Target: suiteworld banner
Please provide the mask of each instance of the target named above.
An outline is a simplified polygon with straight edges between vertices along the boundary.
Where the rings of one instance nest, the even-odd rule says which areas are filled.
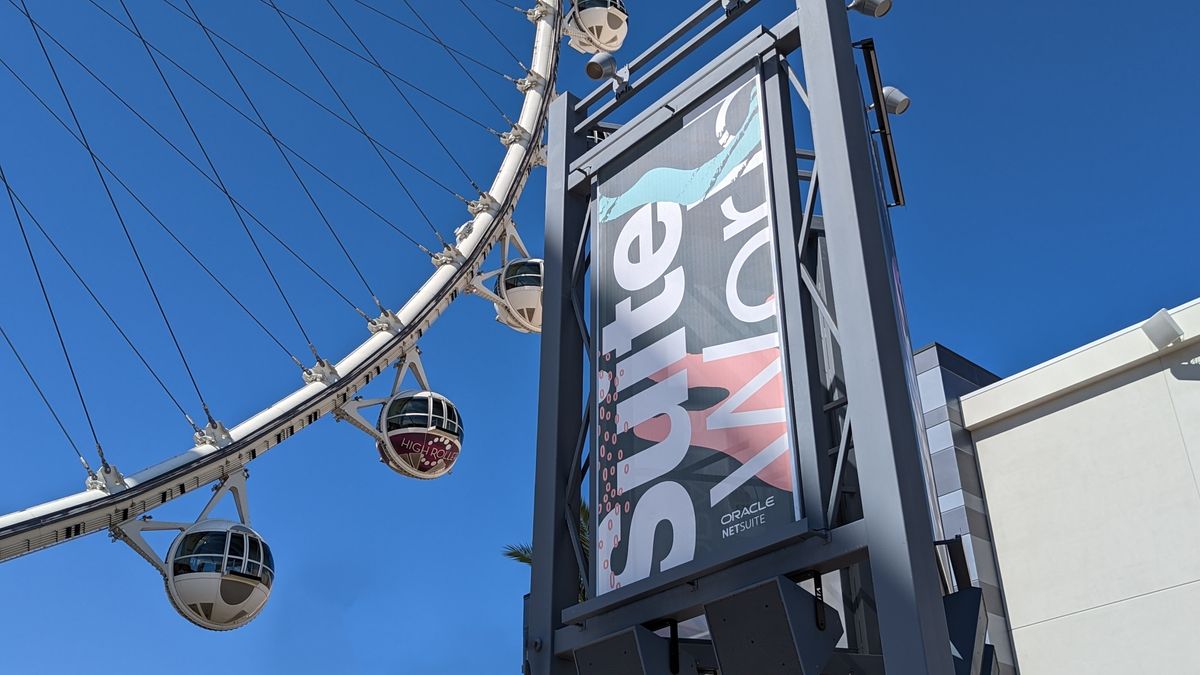
[[[597,401],[593,461],[595,526],[592,556],[597,596],[693,562],[721,559],[735,543],[769,534],[797,519],[795,459],[781,349],[774,236],[768,194],[759,78],[753,73],[710,97],[680,124],[667,125],[600,175],[593,246],[596,327]]]

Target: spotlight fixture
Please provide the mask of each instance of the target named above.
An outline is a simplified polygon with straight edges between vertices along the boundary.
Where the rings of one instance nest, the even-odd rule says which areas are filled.
[[[609,52],[599,52],[591,57],[586,66],[586,73],[592,80],[611,80],[613,90],[618,97],[625,93],[628,87],[629,72],[627,68],[619,68],[616,58]]]
[[[586,66],[586,73],[591,79],[600,80],[611,78],[617,76],[617,65],[615,57],[611,53],[605,52],[598,52],[590,58]]]
[[[911,104],[911,99],[905,94],[897,88],[890,86],[885,86],[882,91],[884,107],[889,114],[900,115],[904,114],[909,108]]]
[[[880,18],[886,15],[892,8],[893,0],[854,0],[848,5],[848,9],[876,18]]]

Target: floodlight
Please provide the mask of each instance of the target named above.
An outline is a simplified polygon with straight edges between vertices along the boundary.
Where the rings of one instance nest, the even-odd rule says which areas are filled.
[[[590,58],[586,66],[587,75],[592,79],[597,80],[609,79],[617,76],[618,69],[616,59],[611,53],[605,52],[598,52]]]
[[[891,86],[885,86],[882,91],[884,107],[888,113],[898,115],[904,114],[909,108],[911,104],[911,99],[899,89]]]
[[[853,0],[847,8],[875,18],[880,18],[886,15],[892,8],[892,0]]]

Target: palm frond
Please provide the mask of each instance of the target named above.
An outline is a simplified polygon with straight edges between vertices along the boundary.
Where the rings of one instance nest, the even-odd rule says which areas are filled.
[[[506,545],[503,550],[503,555],[508,558],[517,562],[528,565],[532,565],[532,559],[533,553],[531,544],[519,544],[515,545]]]
[[[585,558],[590,558],[590,542],[591,512],[588,503],[581,503],[579,510],[579,529],[578,533],[580,546]],[[528,565],[532,565],[533,553],[531,544],[506,545],[503,550],[503,555],[508,558],[517,562]]]

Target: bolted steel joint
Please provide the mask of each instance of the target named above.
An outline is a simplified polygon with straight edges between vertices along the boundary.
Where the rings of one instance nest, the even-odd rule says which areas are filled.
[[[500,139],[501,143],[507,147],[523,142],[527,139],[531,138],[531,133],[518,124],[515,124],[510,132],[501,134]]]
[[[450,265],[461,266],[465,261],[465,257],[456,247],[447,246],[444,251],[434,254],[430,259],[436,267],[441,267],[445,265]]]
[[[324,359],[320,359],[315,365],[304,373],[304,381],[309,384],[316,383],[320,383],[331,384],[337,381],[341,377],[334,365]]]
[[[485,213],[489,213],[493,215],[499,211],[501,206],[497,200],[487,192],[482,192],[477,200],[468,202],[467,206],[468,210],[472,216],[478,216]]]
[[[379,317],[371,320],[368,323],[369,330],[373,333],[390,332],[388,333],[397,334],[403,329],[404,325],[403,321],[394,313],[387,309],[383,309]]]
[[[210,445],[219,449],[226,447],[232,443],[233,439],[231,435],[224,425],[219,421],[213,421],[194,434],[194,438],[196,447],[201,447],[206,445]]]
[[[546,81],[544,77],[532,71],[528,71],[526,77],[516,80],[515,84],[518,90],[522,93],[527,93],[532,90],[542,87]]]

